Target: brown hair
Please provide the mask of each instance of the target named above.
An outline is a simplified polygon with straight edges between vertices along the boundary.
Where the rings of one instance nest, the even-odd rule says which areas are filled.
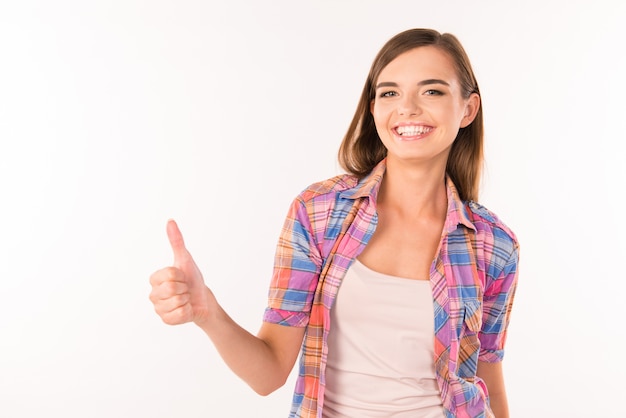
[[[449,55],[455,65],[464,98],[468,98],[473,93],[481,95],[467,54],[456,37],[448,33],[442,34],[432,29],[410,29],[396,35],[385,44],[374,59],[367,78],[352,121],[341,144],[338,155],[340,165],[349,173],[361,178],[365,176],[386,156],[387,152],[377,133],[373,117],[370,111],[370,103],[375,97],[375,84],[381,72],[390,62],[403,53],[422,46],[435,46]],[[483,159],[483,128],[482,105],[480,103],[477,115],[471,124],[464,128],[460,128],[448,157],[446,172],[455,185],[462,200],[477,200]]]

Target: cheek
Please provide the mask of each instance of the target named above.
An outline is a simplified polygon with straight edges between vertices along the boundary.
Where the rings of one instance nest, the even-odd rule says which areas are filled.
[[[390,114],[390,106],[386,106],[380,103],[376,103],[371,106],[371,113],[377,126],[380,124],[386,123],[389,118]]]
[[[374,122],[377,128],[378,128],[379,125],[381,120],[380,110],[380,106],[378,106],[372,105],[370,109],[371,114],[374,120]]]
[[[388,125],[388,119],[386,115],[382,114],[379,112],[374,112],[372,115],[373,117],[376,130],[380,136],[384,135],[387,129]]]
[[[458,101],[460,102],[454,104],[451,109],[449,114],[454,115],[455,123],[461,124],[461,123],[467,112],[467,108],[466,103],[462,100]]]

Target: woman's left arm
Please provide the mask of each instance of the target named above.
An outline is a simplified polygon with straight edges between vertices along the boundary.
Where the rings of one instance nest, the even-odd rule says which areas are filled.
[[[509,418],[509,412],[502,367],[502,362],[489,363],[489,362],[478,361],[477,374],[485,383],[488,390],[491,408],[496,418]]]

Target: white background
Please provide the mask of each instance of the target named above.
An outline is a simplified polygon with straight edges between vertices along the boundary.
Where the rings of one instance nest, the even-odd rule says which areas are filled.
[[[157,318],[149,301],[148,275],[172,261],[164,229],[167,218],[177,219],[192,252],[221,303],[241,325],[256,333],[262,318],[276,240],[289,203],[306,185],[340,173],[335,154],[350,120],[372,59],[385,40],[410,27],[429,27],[458,35],[472,59],[482,92],[486,122],[486,168],[481,201],[515,230],[522,244],[520,278],[504,366],[512,417],[612,417],[623,413],[625,236],[623,216],[625,80],[626,3],[615,1],[508,2],[490,1],[235,1],[223,2],[151,0],[81,1],[1,1],[0,8],[0,417],[287,417],[294,379],[266,399],[257,395],[227,369],[204,334],[192,325],[168,327]]]

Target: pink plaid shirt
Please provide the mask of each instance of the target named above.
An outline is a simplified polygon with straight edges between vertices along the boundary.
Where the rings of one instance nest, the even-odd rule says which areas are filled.
[[[494,417],[489,407],[487,387],[476,375],[477,361],[492,362],[501,361],[517,279],[518,243],[514,234],[492,213],[475,202],[462,202],[452,182],[447,179],[448,209],[441,240],[440,250],[431,268],[430,281],[433,294],[435,348],[434,362],[443,405],[448,418]],[[321,418],[324,399],[325,371],[328,349],[327,339],[330,328],[330,311],[342,280],[348,268],[368,243],[377,225],[376,198],[386,165],[384,159],[362,181],[351,175],[342,175],[310,186],[295,199],[290,208],[277,247],[274,270],[264,321],[289,326],[306,327],[290,418]]]

